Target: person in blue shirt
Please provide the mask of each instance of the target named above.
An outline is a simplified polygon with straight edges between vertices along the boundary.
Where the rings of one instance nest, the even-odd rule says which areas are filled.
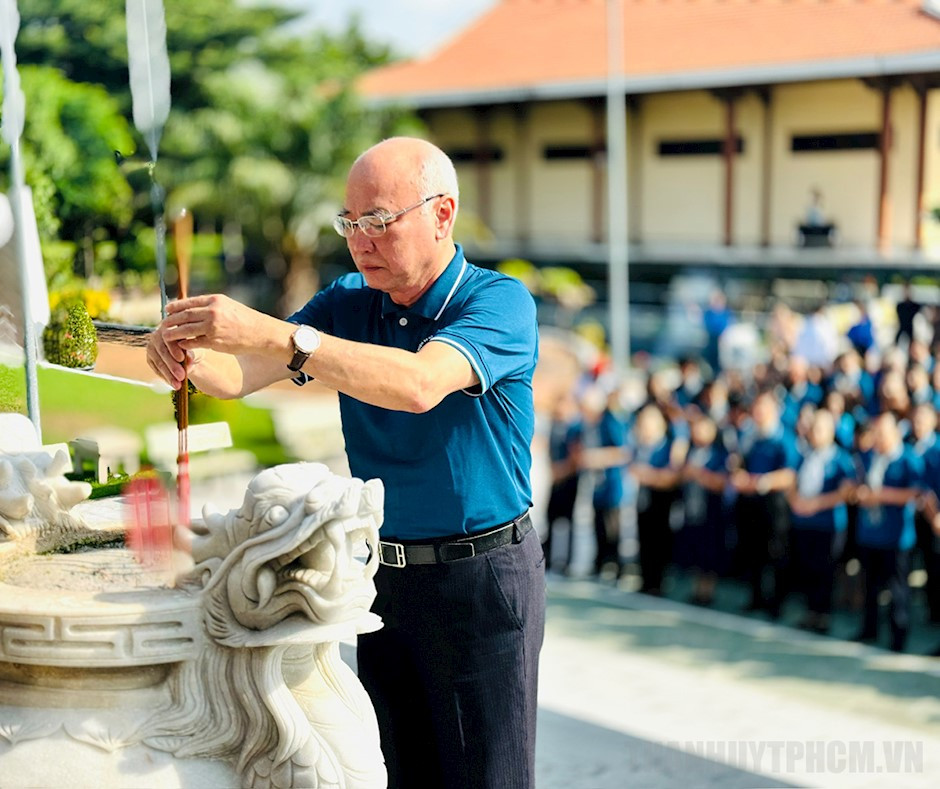
[[[713,602],[719,573],[724,569],[726,556],[724,491],[728,481],[727,466],[728,454],[718,433],[717,425],[709,416],[699,413],[691,417],[691,445],[681,472],[681,490],[683,505],[683,524],[679,536],[683,542],[691,565],[695,574],[691,602],[700,605],[709,605]]]
[[[824,401],[824,406],[833,416],[835,427],[835,441],[844,449],[850,452],[854,444],[856,424],[856,418],[846,410],[846,401],[842,392],[835,390],[827,392]]]
[[[940,439],[937,434],[937,413],[932,404],[920,403],[912,412],[911,448],[924,465],[923,489],[925,493],[935,501],[940,497]],[[934,533],[930,507],[920,507],[915,518],[917,545],[927,577],[924,588],[929,621],[940,624],[940,541]]]
[[[607,393],[598,385],[584,392],[582,399],[582,468],[590,472],[593,486],[592,499],[596,545],[594,564],[594,575],[599,577],[608,565],[613,565],[618,578],[623,570],[623,563],[619,552],[621,517],[621,509],[624,497],[624,467],[626,460],[626,427],[616,410],[617,391]]]
[[[573,552],[574,524],[574,512],[580,477],[582,434],[583,427],[579,418],[577,404],[572,391],[567,390],[558,394],[552,409],[549,436],[549,457],[551,465],[551,485],[547,507],[547,526],[543,546],[546,570],[552,569],[553,537],[559,522],[563,522],[567,531],[566,549],[559,568],[562,573],[567,573],[571,564]]]
[[[788,550],[789,512],[784,494],[793,484],[798,457],[795,446],[795,437],[781,423],[779,406],[773,390],[765,389],[757,394],[751,408],[752,426],[742,435],[734,468],[730,479],[732,488],[738,493],[735,515],[739,549],[752,593],[747,610],[766,610],[773,619],[779,616],[788,581]],[[768,569],[772,570],[773,586],[769,593],[765,592],[765,576]]]
[[[809,446],[800,459],[795,484],[788,496],[791,513],[792,543],[795,571],[807,601],[807,613],[800,626],[822,634],[829,631],[836,564],[844,549],[848,519],[846,501],[855,484],[855,468],[851,456],[835,442],[835,420],[829,411],[820,408],[815,414],[809,437]]]
[[[637,520],[638,556],[641,577],[640,592],[660,596],[662,592],[663,579],[672,553],[672,530],[670,520],[671,505],[676,501],[680,475],[679,469],[671,463],[672,447],[668,435],[668,424],[661,410],[655,404],[645,406],[637,415],[633,433],[633,452],[629,470],[638,483],[636,508]]]
[[[846,335],[855,350],[860,356],[864,356],[875,344],[874,325],[866,303],[858,299],[855,303],[859,313],[857,320],[848,330]]]
[[[796,426],[801,410],[807,405],[817,406],[822,402],[823,394],[821,387],[809,379],[809,366],[805,360],[797,356],[789,358],[787,377],[789,382],[783,402],[781,420],[787,429],[794,430]]]
[[[354,476],[384,481],[385,501],[379,556],[374,611],[383,618],[384,628],[359,638],[357,659],[360,677],[374,704],[391,787],[533,787],[538,658],[544,631],[545,586],[542,548],[529,520],[531,445],[534,428],[532,381],[538,346],[535,304],[522,282],[472,265],[452,238],[459,197],[454,165],[441,150],[422,139],[387,139],[363,153],[348,172],[344,207],[333,226],[344,237],[357,271],[335,281],[284,322],[219,295],[198,296],[169,304],[167,317],[150,337],[147,354],[151,368],[177,389],[184,378],[184,360],[195,386],[216,397],[239,397],[280,380],[317,381],[337,391],[349,465]]]
[[[917,364],[911,364],[907,370],[905,378],[908,391],[912,405],[915,406],[925,403],[932,404],[934,395],[928,370],[924,366]]]
[[[728,306],[726,297],[722,289],[716,288],[711,293],[708,305],[703,313],[703,325],[707,335],[707,343],[704,353],[704,359],[709,365],[713,374],[717,374],[720,370],[719,342],[723,332],[734,322],[734,314]]]
[[[934,408],[940,412],[940,364],[934,364],[931,374],[931,386],[934,393],[932,403]],[[940,343],[940,334],[937,335],[936,342]],[[938,314],[940,314],[940,306],[937,309]]]
[[[851,411],[860,409],[869,415],[878,415],[879,407],[876,389],[876,383],[871,373],[862,366],[862,358],[854,351],[846,351],[836,358],[829,388],[838,390],[846,396],[846,410]]]
[[[693,404],[697,403],[704,387],[704,382],[700,364],[698,359],[693,357],[682,357],[678,363],[680,378],[679,385],[675,391],[675,399],[679,406],[684,409]]]
[[[911,566],[911,552],[916,540],[914,520],[915,503],[923,483],[923,462],[902,441],[896,418],[891,412],[885,412],[873,421],[873,451],[863,459],[862,469],[863,477],[854,494],[859,510],[857,529],[857,540],[862,567],[865,572],[865,598],[863,627],[855,638],[865,641],[878,639],[878,597],[884,588],[890,589],[891,649],[902,652],[910,629],[910,593],[908,578]]]

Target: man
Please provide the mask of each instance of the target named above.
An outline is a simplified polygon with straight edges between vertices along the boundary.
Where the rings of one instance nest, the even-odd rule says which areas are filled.
[[[909,282],[904,285],[903,292],[903,299],[895,305],[898,323],[898,329],[894,343],[900,346],[902,338],[906,338],[908,347],[914,340],[914,326],[916,317],[919,313],[922,305],[915,301],[913,297],[911,284]]]
[[[829,631],[836,566],[844,550],[848,520],[847,500],[855,484],[856,471],[851,456],[835,440],[835,420],[832,413],[825,409],[815,411],[808,438],[808,444],[801,454],[795,485],[787,494],[791,510],[792,544],[796,569],[795,575],[806,595],[807,613],[799,626],[820,633]]]
[[[927,575],[924,590],[929,621],[933,623],[940,623],[940,549],[940,542],[934,532],[932,522],[940,490],[940,439],[937,434],[937,411],[931,403],[920,403],[913,409],[911,448],[923,465],[923,487],[925,495],[922,502],[925,506],[920,507],[915,516],[916,548],[920,551],[924,569]]]
[[[625,462],[626,426],[615,410],[616,391],[605,393],[601,386],[594,386],[582,395],[582,469],[591,473],[593,486],[592,499],[596,545],[593,574],[599,578],[606,565],[614,564],[618,578],[624,567],[619,553],[621,508],[624,496],[623,469]]]
[[[573,554],[574,538],[574,513],[581,473],[581,450],[583,426],[579,417],[577,402],[572,391],[566,390],[558,394],[552,408],[551,421],[549,432],[549,456],[551,463],[551,487],[547,506],[546,533],[543,543],[546,570],[551,568],[553,557],[553,537],[559,521],[564,522],[567,530],[567,540],[563,559],[558,569],[565,575],[569,572]]]
[[[878,597],[886,587],[890,590],[891,649],[903,652],[910,626],[910,591],[908,580],[911,564],[911,552],[916,540],[914,516],[915,504],[923,483],[923,461],[908,447],[904,445],[895,415],[887,411],[873,421],[873,452],[862,457],[864,477],[854,496],[859,508],[857,538],[862,566],[865,571],[865,605],[863,626],[856,638],[865,641],[878,639]]]
[[[391,138],[364,152],[349,171],[344,209],[333,224],[345,238],[358,272],[338,279],[285,322],[251,310],[223,296],[205,296],[174,302],[148,345],[148,362],[166,381],[179,386],[186,357],[193,382],[207,394],[236,398],[279,380],[315,378],[338,391],[348,458],[353,475],[384,480],[386,497],[375,610],[384,620],[384,629],[359,639],[359,674],[376,707],[391,787],[531,787],[534,783],[534,746],[538,657],[544,631],[544,555],[526,512],[530,504],[530,443],[534,426],[531,380],[537,356],[535,304],[520,282],[469,264],[452,237],[459,199],[454,166],[439,148],[416,138]]]
[[[738,534],[738,548],[745,563],[752,595],[747,610],[766,610],[772,618],[777,618],[787,590],[788,576],[788,559],[789,515],[784,493],[793,486],[798,458],[793,434],[786,430],[780,419],[780,408],[773,390],[762,390],[754,399],[751,412],[753,425],[742,436],[738,448],[737,467],[730,476],[731,486],[738,495],[736,506],[736,522]],[[764,574],[767,567],[772,568],[774,584],[772,594],[766,595],[764,591]]]

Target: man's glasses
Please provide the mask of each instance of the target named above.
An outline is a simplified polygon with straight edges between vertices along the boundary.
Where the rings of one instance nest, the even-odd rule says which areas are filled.
[[[416,203],[393,214],[366,214],[355,220],[340,215],[334,218],[333,226],[337,233],[347,239],[352,237],[357,227],[366,237],[378,237],[385,233],[388,224],[394,221],[406,213],[415,209],[436,198],[444,196],[445,193],[438,193],[425,198]]]

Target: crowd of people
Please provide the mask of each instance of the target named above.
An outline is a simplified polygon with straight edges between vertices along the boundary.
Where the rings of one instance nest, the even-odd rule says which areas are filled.
[[[858,585],[859,641],[877,641],[883,591],[889,590],[890,647],[901,652],[907,643],[912,621],[911,571],[916,567],[930,621],[940,624],[940,445],[937,414],[940,407],[940,332],[935,343],[913,328],[919,309],[907,290],[897,306],[899,328],[880,346],[869,314],[863,307],[849,330],[837,337],[823,308],[807,315],[793,333],[769,325],[767,359],[746,369],[722,367],[719,358],[684,357],[677,366],[647,372],[644,401],[635,408],[624,408],[623,387],[592,375],[554,402],[549,441],[552,477],[544,545],[547,567],[564,572],[571,566],[573,528],[568,529],[566,546],[551,545],[565,532],[558,524],[573,522],[577,491],[590,491],[597,548],[592,573],[625,575],[628,560],[620,551],[624,507],[635,506],[639,591],[660,596],[670,567],[692,574],[691,602],[712,605],[720,577],[735,576],[750,590],[746,608],[778,619],[784,601],[797,594],[806,602],[801,627],[820,633],[829,633],[838,580],[851,575]]]

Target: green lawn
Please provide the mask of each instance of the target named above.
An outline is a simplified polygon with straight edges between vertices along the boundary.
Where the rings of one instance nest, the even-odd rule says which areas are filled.
[[[80,435],[83,430],[102,425],[112,425],[125,428],[143,436],[146,426],[157,422],[174,421],[172,400],[169,394],[156,392],[145,386],[103,379],[62,369],[39,368],[38,375],[41,420],[44,443],[66,442]],[[273,423],[269,411],[249,406],[239,401],[221,401],[202,394],[191,397],[191,423],[226,421],[230,425],[234,446],[254,452],[263,467],[289,461],[274,437]],[[0,411],[26,413],[25,377],[21,368],[0,365]]]

